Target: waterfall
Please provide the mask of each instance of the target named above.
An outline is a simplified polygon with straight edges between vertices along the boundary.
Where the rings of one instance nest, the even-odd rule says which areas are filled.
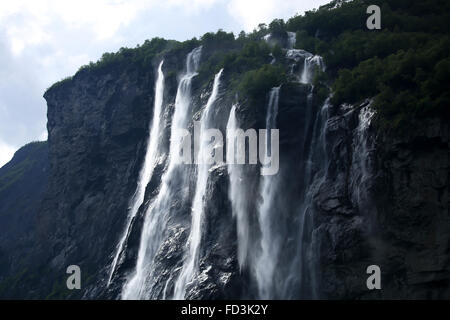
[[[315,264],[316,244],[312,239],[312,228],[314,224],[314,196],[319,187],[325,180],[328,160],[327,159],[325,135],[328,123],[328,114],[330,106],[330,98],[327,98],[321,108],[320,112],[316,113],[312,128],[311,141],[308,147],[303,148],[305,162],[302,171],[302,196],[300,200],[298,212],[299,226],[299,231],[296,238],[297,244],[297,250],[289,267],[288,275],[283,284],[283,295],[287,297],[297,296],[292,292],[300,291],[300,298],[317,298],[316,287],[316,268]]]
[[[253,172],[232,161],[227,164],[229,183],[228,197],[231,204],[232,215],[236,222],[237,246],[237,259],[240,269],[253,273],[257,298],[268,299],[317,298],[316,252],[319,245],[314,238],[315,214],[314,197],[325,180],[328,165],[325,136],[328,124],[329,98],[320,108],[315,108],[313,102],[313,76],[317,70],[326,70],[321,57],[302,50],[289,49],[286,56],[294,62],[299,86],[305,85],[301,92],[307,94],[299,107],[303,119],[299,128],[280,117],[280,127],[286,125],[298,135],[298,150],[284,153],[294,158],[283,158],[281,174],[267,175],[251,179]],[[186,61],[186,70],[179,81],[172,121],[170,147],[165,170],[162,176],[159,191],[146,207],[135,269],[128,277],[122,289],[122,299],[142,299],[156,297],[179,299],[190,297],[190,287],[195,285],[203,266],[202,253],[207,215],[209,188],[208,184],[213,164],[207,161],[213,157],[209,130],[216,125],[216,107],[220,92],[223,69],[215,75],[211,93],[201,113],[199,121],[194,123],[194,132],[198,132],[198,143],[194,142],[195,174],[182,166],[177,158],[179,144],[174,143],[179,128],[187,129],[192,117],[191,81],[197,74],[201,51],[200,46],[188,54]],[[183,256],[168,273],[161,275],[159,257],[166,245],[167,229],[171,230],[172,224],[167,222],[179,213],[184,221],[185,207],[191,210],[189,234],[182,252]],[[370,168],[356,153],[367,154],[371,150],[366,138],[373,112],[368,108],[362,108],[359,117],[359,124],[354,133],[354,170],[363,172],[354,182],[364,184],[365,176]],[[161,130],[153,119],[151,134],[156,142],[149,140],[145,163],[139,178],[138,188],[143,188],[140,202],[132,218],[143,204],[145,189],[157,160],[158,152],[157,138]],[[270,129],[277,129],[280,87],[270,89],[266,106],[265,126],[268,131],[260,145],[268,154],[272,151]],[[160,119],[161,107],[156,111],[156,104],[162,104],[164,78],[161,69],[161,63],[155,91],[155,119]],[[226,126],[227,137],[239,128],[236,103],[231,109]],[[111,279],[126,242],[128,230],[119,244],[119,254],[115,257],[110,277]],[[249,198],[250,181],[259,182],[259,186],[254,192],[259,192],[260,197]],[[295,34],[288,34],[289,48],[295,43]],[[180,200],[185,193],[190,195],[188,200]],[[360,195],[353,193],[358,202]],[[189,186],[193,187],[192,193],[188,192]],[[174,250],[180,254],[179,245]],[[252,215],[256,208],[255,222]],[[291,169],[296,175],[290,177]],[[183,236],[186,229],[180,228]],[[357,184],[351,188],[357,191]],[[158,255],[157,263],[153,260]]]
[[[127,219],[125,228],[116,249],[116,251],[110,270],[107,286],[111,285],[110,284],[120,256],[130,231],[131,224],[144,200],[145,192],[146,187],[150,180],[158,160],[158,143],[161,131],[161,114],[163,102],[164,86],[164,75],[162,71],[162,67],[164,60],[160,62],[158,70],[158,75],[155,86],[155,92],[153,114],[153,119],[149,128],[149,133],[143,166],[140,172],[136,190],[131,200],[129,213]]]
[[[317,55],[310,55],[312,56],[307,56],[304,60],[304,65],[302,73],[300,78],[300,82],[304,84],[309,84],[312,82],[314,74],[317,69],[317,68],[321,71],[325,71],[325,65],[323,61],[323,58]]]
[[[371,108],[370,103],[366,106],[365,106],[359,110],[358,119],[358,125],[354,132],[353,143],[352,168],[352,176],[356,178],[351,181],[352,201],[356,207],[360,207],[360,204],[364,201],[367,207],[367,190],[369,186],[367,184],[371,174],[371,170],[372,166],[371,161],[371,153],[374,148],[373,143],[370,139],[369,130],[372,119],[375,113]]]
[[[141,236],[139,251],[135,270],[123,287],[122,294],[122,299],[140,299],[145,298],[148,294],[148,283],[154,257],[161,243],[166,224],[168,212],[170,211],[171,203],[176,192],[174,181],[183,180],[177,169],[178,165],[174,155],[179,151],[172,140],[170,144],[169,164],[163,175],[160,189],[156,198],[149,206],[145,214],[145,218]],[[186,72],[181,78],[178,87],[175,102],[175,109],[172,120],[171,133],[171,137],[175,137],[178,129],[187,127],[189,113],[191,100],[191,84],[192,80],[197,74],[196,72],[199,64],[201,52],[201,47],[197,47],[188,54],[186,62]]]
[[[286,48],[287,49],[293,49],[296,43],[296,33],[294,32],[287,32],[287,41],[285,42]],[[262,39],[266,42],[270,44],[274,44],[278,42],[277,38],[279,38],[275,35],[274,37],[271,32],[262,37]]]
[[[287,50],[286,54],[286,58],[294,62],[290,65],[291,73],[292,75],[295,68],[299,62],[303,60],[303,65],[302,70],[298,79],[299,82],[305,84],[311,84],[316,70],[318,69],[323,72],[324,72],[326,68],[322,57],[320,56],[311,54],[311,53],[301,49],[291,49],[293,48]],[[294,40],[289,41],[295,41],[295,37]]]
[[[215,76],[212,92],[203,111],[200,122],[201,122],[199,141],[200,144],[198,154],[198,169],[195,193],[192,206],[192,216],[190,233],[188,241],[188,250],[186,251],[182,269],[175,284],[174,299],[184,299],[186,290],[186,286],[193,278],[198,268],[198,257],[202,234],[202,226],[204,210],[204,197],[206,193],[210,166],[212,165],[208,164],[204,161],[210,157],[208,146],[210,142],[207,138],[206,131],[211,125],[211,110],[218,96],[219,90],[220,80],[223,70],[222,68]]]
[[[293,49],[296,43],[296,33],[294,32],[287,32],[288,37],[287,46],[288,44],[287,49]]]
[[[277,197],[279,193],[278,186],[279,179],[277,174],[269,176],[263,176],[261,186],[262,203],[259,205],[258,218],[261,231],[261,238],[260,242],[261,248],[257,256],[254,266],[259,293],[260,298],[265,299],[271,299],[273,291],[273,281],[281,243],[278,236],[273,232],[274,214],[277,208]],[[280,87],[271,88],[266,119],[266,130],[275,129],[276,125],[276,120],[278,112],[278,104]],[[270,134],[268,133],[266,139],[266,150],[270,150]]]
[[[229,196],[232,206],[232,215],[236,218],[238,253],[238,260],[241,271],[246,264],[249,251],[249,228],[248,209],[249,200],[246,193],[245,186],[243,182],[244,177],[243,166],[238,164],[234,164],[235,159],[232,159],[232,161],[228,160],[227,169],[230,181],[229,192]],[[236,105],[233,105],[231,109],[226,129],[227,133],[227,137],[231,137],[238,128],[238,124],[236,116]],[[228,159],[228,155],[233,154],[234,150],[227,149],[227,159]],[[227,144],[227,148],[232,145],[231,144]]]
[[[299,223],[298,228],[298,233],[295,237],[297,245],[296,252],[290,263],[287,273],[280,285],[280,295],[285,298],[295,296],[315,298],[316,294],[315,253],[315,244],[312,240],[312,227],[314,224],[313,197],[317,189],[323,182],[325,178],[325,169],[327,164],[325,148],[325,134],[328,117],[328,112],[330,101],[329,97],[324,103],[319,113],[313,110],[313,87],[312,83],[316,70],[325,71],[325,66],[322,57],[303,51],[295,51],[290,54],[298,61],[299,57],[304,59],[302,72],[299,79],[300,83],[310,85],[310,90],[307,96],[305,119],[314,119],[312,127],[311,141],[307,141],[308,133],[310,129],[307,125],[303,129],[304,144],[302,149],[304,162],[301,169],[302,175],[301,187],[302,193],[300,198],[299,207],[296,211]]]

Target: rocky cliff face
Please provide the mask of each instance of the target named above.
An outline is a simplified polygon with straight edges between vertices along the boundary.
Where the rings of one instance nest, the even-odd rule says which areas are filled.
[[[48,102],[48,118],[50,173],[51,177],[46,195],[37,219],[37,240],[40,245],[35,257],[47,270],[35,287],[43,296],[56,297],[72,293],[65,289],[64,279],[67,266],[72,264],[79,265],[83,273],[83,281],[87,285],[102,275],[99,271],[99,266],[105,266],[123,223],[123,219],[128,207],[128,201],[132,194],[142,160],[146,134],[147,135],[153,97],[154,75],[153,70],[139,70],[125,67],[110,70],[97,74],[86,72],[79,72],[72,81],[46,93],[45,97]]]
[[[319,244],[320,290],[323,297],[338,299],[344,297],[366,299],[442,299],[448,297],[449,277],[448,260],[449,256],[448,221],[448,125],[438,120],[418,124],[416,132],[407,136],[391,135],[385,132],[378,132],[374,126],[368,127],[364,149],[359,146],[355,136],[358,132],[357,111],[338,112],[329,119],[330,125],[327,130],[327,145],[330,162],[325,182],[314,195],[317,208],[317,221],[313,236]],[[367,291],[364,274],[367,267],[372,264],[380,266],[382,274],[382,290]]]
[[[450,272],[449,265],[450,252],[449,225],[449,138],[448,124],[440,119],[423,121],[415,126],[416,130],[413,134],[395,138],[384,133],[379,133],[376,163],[378,172],[377,187],[374,192],[374,199],[378,212],[376,222],[377,248],[376,255],[387,274],[385,282],[386,293],[383,297],[390,298],[401,297],[423,299],[443,299],[449,297]]]
[[[294,81],[280,86],[277,125],[280,131],[280,169],[276,202],[270,227],[274,232],[273,240],[282,250],[276,251],[272,298],[448,298],[450,294],[448,190],[448,125],[438,121],[421,124],[415,134],[404,138],[379,131],[371,120],[373,116],[369,100],[360,105],[332,106],[315,92],[311,85]],[[44,151],[32,157],[39,160],[26,176],[45,182],[31,192],[34,223],[25,225],[28,229],[34,226],[33,243],[26,246],[31,255],[27,262],[28,267],[12,286],[11,272],[2,267],[2,285],[14,287],[14,295],[31,298],[121,298],[123,287],[135,268],[147,210],[161,190],[161,180],[168,167],[170,132],[177,91],[177,75],[183,73],[187,50],[171,50],[154,59],[148,68],[135,68],[133,64],[121,63],[102,70],[82,70],[71,79],[49,90],[45,95],[48,106],[48,169],[44,160]],[[259,298],[256,257],[250,257],[248,266],[239,268],[237,225],[229,192],[230,180],[226,164],[210,167],[203,201],[205,205],[197,272],[186,288],[186,299],[214,299]],[[158,250],[153,261],[145,298],[160,299],[172,297],[182,268],[191,227],[191,209],[198,169],[194,164],[183,168],[187,181],[186,193],[175,180],[170,186],[175,190]],[[145,193],[145,199],[133,221],[111,283],[107,286],[112,260],[125,223],[144,157],[153,110],[156,70],[161,58],[165,61],[163,71],[167,75],[164,93],[160,157]],[[248,213],[248,235],[254,254],[261,249],[260,239],[263,232],[257,210],[262,202],[259,166],[248,166],[242,177],[242,192],[250,202]],[[224,71],[218,98],[211,116],[214,126],[225,133],[231,107],[237,100],[230,88],[234,80]],[[267,106],[241,101],[235,111],[241,128],[265,128]],[[189,130],[195,120],[199,120],[212,90],[212,79],[197,79],[192,82],[192,109],[189,114]],[[82,291],[70,291],[65,288],[66,268],[70,265],[79,265],[82,271]],[[383,291],[368,291],[366,285],[366,267],[373,264],[381,266]],[[0,185],[2,213],[22,199],[13,187]],[[302,73],[305,56],[291,68]],[[214,49],[204,50],[203,61],[215,54]],[[19,196],[5,203],[6,191]],[[14,160],[0,172],[12,172]],[[9,260],[15,261],[9,250],[3,253]],[[1,214],[2,226],[3,220],[18,224]],[[27,181],[18,181],[22,187]],[[262,100],[268,102],[268,94]]]

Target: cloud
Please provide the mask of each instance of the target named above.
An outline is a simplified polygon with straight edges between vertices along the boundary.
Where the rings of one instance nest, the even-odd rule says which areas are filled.
[[[47,141],[48,137],[48,131],[46,130],[44,130],[38,138],[38,141]]]
[[[63,30],[54,29],[53,30],[54,22],[58,21],[66,31],[87,28],[94,34],[96,39],[101,40],[113,37],[120,27],[127,24],[134,19],[139,12],[155,1],[147,1],[137,0],[133,1],[103,0],[90,1],[86,0],[71,1],[49,0],[31,1],[21,0],[17,0],[12,2],[1,2],[0,7],[0,23],[7,26],[7,35],[10,42],[13,54],[20,55],[27,46],[44,44],[58,39],[58,33]]]
[[[297,14],[303,14],[305,11],[313,9],[330,2],[330,0],[285,0],[281,1],[267,0],[248,0],[244,1],[240,0],[231,0],[228,5],[228,9],[231,15],[235,17],[244,27],[244,31],[251,31],[258,26],[259,23],[268,23],[277,18],[287,19]]]
[[[0,167],[1,167],[11,160],[16,150],[17,149],[1,141],[0,142]]]
[[[287,18],[299,12],[316,7],[328,1],[292,0],[279,1],[275,0],[146,0],[17,0],[0,2],[0,140],[11,146],[19,146],[31,141],[44,138],[46,119],[46,104],[42,96],[45,90],[55,82],[74,74],[80,66],[99,59],[104,52],[115,52],[121,47],[133,47],[155,36],[178,40],[184,40],[200,36],[206,32],[221,29],[238,33],[243,29],[250,31],[261,22],[269,22],[275,18]]]

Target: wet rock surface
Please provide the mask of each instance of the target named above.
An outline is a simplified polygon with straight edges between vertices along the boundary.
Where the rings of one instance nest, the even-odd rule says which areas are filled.
[[[283,210],[279,210],[273,227],[279,232],[283,249],[277,268],[277,281],[296,268],[302,269],[298,277],[291,278],[274,296],[293,298],[371,299],[388,298],[446,298],[450,297],[448,186],[448,125],[437,120],[423,123],[406,138],[379,131],[373,123],[361,129],[361,113],[371,101],[353,106],[324,106],[306,84],[281,85],[278,122],[280,133],[280,170]],[[134,220],[111,285],[106,287],[111,259],[124,226],[129,205],[143,160],[154,96],[155,64],[146,71],[122,65],[103,72],[80,72],[71,80],[47,92],[45,96],[48,104],[48,164],[45,150],[32,155],[37,164],[29,168],[27,178],[43,183],[37,186],[26,181],[19,181],[21,186],[29,184],[30,189],[22,189],[25,197],[30,199],[30,212],[22,210],[15,220],[3,214],[21,200],[10,197],[16,187],[0,191],[2,228],[10,223],[15,231],[22,220],[26,222],[19,235],[34,227],[31,238],[27,238],[26,249],[18,248],[18,255],[31,252],[16,283],[11,282],[10,261],[7,268],[1,266],[0,282],[13,288],[14,295],[26,298],[50,298],[119,299],[123,285],[133,272],[137,258],[146,211],[160,190],[162,176],[168,165],[169,137],[176,93],[176,76],[168,77],[164,100],[161,158],[146,191],[145,200]],[[225,164],[210,169],[204,200],[205,206],[198,271],[186,290],[186,299],[223,299],[258,298],[254,270],[247,268],[240,270],[237,254],[236,220],[233,216],[229,196],[229,178]],[[161,245],[154,259],[147,298],[154,299],[171,298],[189,240],[191,213],[190,203],[183,200],[184,190],[179,189],[175,191]],[[261,231],[257,226],[256,206],[262,201],[259,194],[259,169],[256,165],[245,172],[247,197],[252,200],[250,239],[257,239]],[[262,107],[243,104],[236,109],[242,128],[264,128],[265,111]],[[220,99],[212,115],[218,128],[223,132],[234,97],[225,93],[229,84],[225,74]],[[197,121],[210,93],[212,82],[194,83],[192,119]],[[73,264],[81,266],[83,289],[77,293],[65,289],[66,267]],[[366,286],[366,267],[373,264],[379,265],[382,272],[382,291],[369,291]],[[186,52],[166,57],[165,71],[181,70]],[[196,167],[192,165],[185,168],[189,180],[187,198],[191,198],[195,190]],[[0,258],[14,262],[18,257],[10,254],[11,246],[0,236]],[[1,169],[0,174],[12,170],[14,163]],[[299,235],[301,227],[308,231]]]

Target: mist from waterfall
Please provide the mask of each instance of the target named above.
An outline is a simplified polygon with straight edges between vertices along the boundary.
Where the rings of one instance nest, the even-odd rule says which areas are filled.
[[[239,164],[235,164],[235,159],[229,159],[230,155],[235,154],[235,151],[230,149],[232,147],[238,147],[233,144],[227,144],[227,169],[230,181],[229,190],[229,197],[232,207],[232,214],[236,219],[237,237],[238,255],[238,259],[240,270],[242,270],[246,265],[249,254],[249,235],[250,231],[249,222],[249,203],[252,199],[249,199],[245,189],[245,174],[243,170],[243,166]],[[236,115],[236,105],[233,105],[231,109],[226,129],[227,133],[227,137],[231,137],[239,127]]]
[[[318,298],[317,252],[320,245],[314,235],[316,211],[314,197],[327,178],[328,159],[326,148],[326,135],[329,117],[330,101],[329,97],[319,109],[314,103],[313,78],[317,71],[325,71],[325,66],[321,57],[299,49],[288,49],[286,56],[296,64],[295,73],[304,101],[299,102],[303,120],[295,133],[298,137],[296,163],[289,158],[282,159],[280,173],[251,179],[253,172],[229,160],[228,154],[235,154],[227,149],[227,169],[229,181],[228,197],[236,224],[237,261],[240,271],[250,271],[255,290],[251,294],[261,299]],[[186,63],[186,71],[179,82],[172,121],[170,151],[158,194],[148,205],[146,209],[135,270],[129,277],[123,287],[122,299],[170,298],[178,300],[187,298],[200,272],[200,254],[204,241],[206,198],[208,190],[208,182],[213,165],[212,154],[218,146],[211,142],[212,135],[208,130],[218,126],[215,109],[220,93],[222,69],[215,75],[211,93],[201,113],[199,121],[194,123],[194,127],[199,129],[198,144],[194,144],[196,163],[195,174],[181,165],[177,158],[179,144],[173,142],[178,128],[187,129],[192,118],[191,83],[198,67],[202,47],[189,52]],[[191,209],[190,228],[180,265],[163,277],[159,277],[157,287],[154,282],[155,273],[154,260],[163,241],[168,226],[167,222],[175,211],[174,206]],[[364,184],[365,176],[370,167],[365,156],[359,158],[356,153],[369,154],[371,145],[367,143],[368,130],[373,113],[369,107],[360,109],[359,124],[354,133],[353,147],[356,151],[353,155],[354,168],[360,175],[359,183]],[[271,129],[277,129],[281,87],[274,87],[269,91],[265,121],[267,134],[258,146],[271,155]],[[227,136],[239,129],[236,103],[231,109],[226,126]],[[294,181],[295,193],[289,194],[289,178],[290,170],[300,177]],[[178,201],[189,187],[193,187],[193,193],[189,193],[189,203]],[[254,191],[260,195],[249,200],[249,190],[255,185]],[[353,193],[354,201],[360,201],[361,194]],[[153,126],[151,133],[162,130]],[[289,41],[295,41],[295,33]],[[157,98],[155,93],[155,102],[163,98]]]
[[[302,151],[304,161],[300,168],[302,180],[300,188],[301,192],[300,199],[296,213],[298,221],[298,232],[295,236],[297,248],[294,256],[288,264],[289,268],[287,272],[287,276],[283,278],[280,284],[280,294],[282,297],[289,298],[294,296],[304,298],[316,298],[316,293],[317,285],[316,280],[315,249],[316,244],[313,240],[314,210],[314,195],[318,188],[324,181],[326,172],[327,160],[325,148],[325,134],[327,126],[328,114],[330,103],[329,97],[323,104],[319,111],[313,110],[313,86],[312,81],[317,71],[325,72],[325,65],[321,56],[310,54],[304,57],[304,63],[299,82],[310,86],[310,91],[307,96],[306,107],[306,119],[314,119],[311,128],[307,124],[303,129],[303,135],[304,139]],[[307,140],[308,134],[311,130],[310,141]]]
[[[353,174],[356,178],[351,186],[352,202],[356,207],[360,207],[361,202],[367,203],[367,198],[368,180],[371,181],[371,171],[373,164],[371,163],[372,159],[371,154],[374,148],[373,141],[371,141],[369,131],[372,119],[375,113],[371,108],[370,103],[368,105],[361,108],[358,115],[358,125],[354,133],[353,142],[352,169]]]
[[[263,299],[269,299],[272,297],[274,276],[281,244],[273,229],[275,215],[277,210],[277,197],[280,191],[278,187],[279,175],[273,175],[271,176],[263,176],[261,186],[261,190],[262,202],[259,207],[258,217],[259,225],[261,230],[260,251],[257,256],[254,265],[256,278],[258,286],[259,297]],[[266,117],[266,130],[276,129],[276,121],[278,113],[279,95],[280,87],[276,87],[271,89],[269,97],[268,107]],[[268,133],[265,146],[266,150],[270,151],[270,134]]]
[[[212,150],[209,146],[211,142],[206,132],[207,129],[211,127],[211,117],[212,109],[217,99],[219,92],[220,80],[223,70],[222,68],[215,76],[212,92],[202,113],[200,124],[200,128],[198,158],[196,188],[191,211],[191,226],[188,241],[188,249],[185,253],[182,269],[175,284],[174,295],[174,299],[180,300],[185,298],[186,288],[187,284],[191,281],[198,270],[198,260],[199,250],[202,238],[202,226],[204,211],[204,198],[207,188],[209,173],[211,166],[208,161],[211,157]]]
[[[127,280],[122,290],[122,299],[144,299],[148,297],[150,288],[149,285],[154,257],[161,244],[166,226],[167,219],[176,190],[174,190],[175,186],[180,187],[173,181],[180,181],[184,183],[184,178],[180,176],[180,172],[176,170],[179,164],[176,160],[175,154],[180,151],[176,148],[177,144],[171,141],[170,145],[169,164],[161,179],[161,187],[157,196],[150,204],[146,212],[141,237],[137,261],[135,270]],[[178,87],[175,102],[175,109],[172,120],[171,131],[171,140],[175,136],[178,129],[187,127],[190,112],[191,96],[191,86],[192,80],[197,74],[202,48],[198,47],[189,53],[186,60],[186,71],[181,78]]]
[[[145,190],[153,174],[153,172],[158,160],[158,148],[161,131],[161,114],[163,102],[164,88],[164,75],[162,69],[164,61],[161,61],[158,68],[158,74],[155,86],[155,91],[153,113],[153,117],[149,129],[149,133],[143,165],[139,175],[136,190],[130,202],[129,214],[128,214],[125,228],[118,244],[116,250],[110,270],[107,286],[109,286],[118,262],[120,256],[129,234],[133,219],[134,219],[140,207],[144,203]]]
[[[318,69],[323,71],[325,66],[321,57],[313,55],[303,50],[289,49],[286,57],[296,62],[303,62],[303,68],[299,78],[299,82],[309,86],[308,93],[304,102],[305,118],[313,120],[312,125],[306,122],[304,126],[299,128],[298,136],[303,137],[303,145],[301,151],[302,162],[295,165],[301,174],[299,202],[295,204],[285,204],[283,195],[285,191],[284,178],[279,175],[262,177],[260,184],[260,192],[262,200],[258,208],[258,218],[260,230],[260,247],[255,258],[252,262],[260,299],[289,299],[302,296],[314,297],[315,292],[315,281],[314,258],[311,251],[315,244],[311,240],[313,221],[312,207],[313,203],[313,196],[317,186],[323,182],[326,164],[325,145],[325,133],[328,116],[329,99],[327,99],[320,110],[314,110],[312,81],[315,73]],[[279,88],[273,88],[270,93],[266,118],[266,128],[274,128],[277,123],[279,92]],[[280,168],[282,174],[287,172],[290,168]],[[286,251],[289,245],[293,251]],[[287,218],[292,214],[295,218]],[[270,147],[266,141],[266,148]]]
[[[320,71],[325,71],[325,65],[321,56],[316,55],[312,55],[310,56],[305,57],[303,70],[300,78],[300,82],[304,84],[310,84],[313,80],[315,73],[317,67]]]
[[[287,49],[293,49],[296,43],[296,33],[294,32],[287,32],[288,37],[287,44]]]
[[[326,174],[327,162],[326,143],[325,139],[329,115],[330,100],[328,97],[323,104],[319,112],[316,112],[312,128],[311,140],[309,146],[305,143],[303,149],[305,162],[301,169],[302,184],[302,193],[297,213],[299,224],[299,230],[296,238],[297,245],[297,249],[295,254],[289,265],[288,277],[286,277],[282,283],[282,292],[285,297],[289,297],[296,296],[302,298],[317,298],[316,252],[317,244],[314,242],[312,226],[314,225],[314,196],[320,186],[324,183]]]

